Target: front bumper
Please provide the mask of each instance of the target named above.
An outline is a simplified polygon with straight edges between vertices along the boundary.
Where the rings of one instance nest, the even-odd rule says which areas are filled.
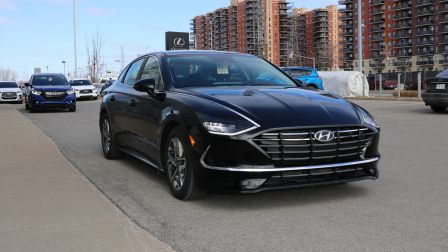
[[[89,99],[98,97],[98,94],[94,91],[91,92],[93,93],[76,93],[76,98],[79,99]]]
[[[0,95],[0,102],[22,102],[23,100],[23,95],[17,95],[16,97],[8,98],[3,98],[1,94]]]
[[[426,106],[448,106],[448,93],[431,93],[423,92],[422,95],[422,97],[424,101]]]
[[[308,163],[297,165],[277,165],[270,159],[263,154],[251,140],[254,136],[243,137],[238,139],[224,139],[220,137],[207,137],[209,145],[205,149],[200,156],[201,171],[203,176],[201,180],[204,187],[214,190],[225,191],[236,191],[244,193],[254,193],[269,190],[273,190],[304,187],[329,184],[333,184],[370,179],[376,179],[379,177],[378,166],[380,155],[378,151],[379,137],[379,130],[375,130],[375,136],[371,139],[370,143],[361,156],[353,157],[353,159],[338,162],[316,163]],[[229,150],[233,150],[229,154]]]
[[[63,98],[59,100],[48,100],[43,97],[44,96],[31,94],[28,99],[30,104],[33,108],[46,108],[51,107],[66,108],[70,108],[76,106],[76,98],[75,94],[67,95]]]

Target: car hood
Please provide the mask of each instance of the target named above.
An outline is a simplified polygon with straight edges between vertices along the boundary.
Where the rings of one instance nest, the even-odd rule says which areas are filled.
[[[59,92],[66,91],[73,89],[69,86],[33,86],[33,90],[34,89],[38,91],[49,91],[56,92],[61,91]]]
[[[361,123],[360,118],[353,104],[344,99],[328,93],[311,91],[298,88],[258,88],[254,89],[240,88],[192,88],[188,90],[196,95],[222,104],[245,114],[264,127],[268,128],[314,126],[357,125]]]
[[[75,90],[87,90],[85,89],[92,90],[96,88],[92,85],[86,85],[82,86],[73,86],[71,87]]]
[[[21,89],[17,88],[0,88],[0,93],[11,92],[22,92]]]

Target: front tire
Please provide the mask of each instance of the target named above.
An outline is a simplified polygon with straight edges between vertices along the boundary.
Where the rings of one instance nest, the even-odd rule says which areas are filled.
[[[164,157],[165,169],[167,173],[168,181],[170,189],[174,197],[181,200],[192,200],[203,196],[204,192],[199,185],[199,171],[200,167],[198,155],[193,150],[188,141],[188,136],[186,132],[177,127],[169,133],[164,151]]]
[[[108,117],[104,114],[101,118],[100,128],[101,134],[102,147],[103,153],[106,159],[115,160],[113,159],[118,159],[122,157],[122,153],[118,148],[115,143],[113,135],[112,130]]]
[[[445,111],[447,107],[439,106],[431,106],[431,108],[433,111],[433,112],[437,113],[441,113]]]
[[[70,112],[76,112],[76,105],[71,107],[69,109]]]

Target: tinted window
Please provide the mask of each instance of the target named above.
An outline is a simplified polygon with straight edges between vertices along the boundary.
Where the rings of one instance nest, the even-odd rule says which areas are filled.
[[[291,76],[296,77],[303,76],[307,76],[312,74],[312,71],[310,70],[289,70],[289,71],[291,75]]]
[[[218,86],[277,86],[296,87],[296,84],[282,72],[265,61],[257,57],[245,55],[231,54],[211,54],[207,55],[183,55],[169,56],[167,61],[173,83],[176,88],[191,87]]]
[[[154,79],[156,84],[157,89],[161,89],[161,86],[162,84],[158,59],[154,57],[149,57],[143,69],[140,79]]]
[[[140,71],[144,59],[140,59],[132,64],[127,72],[123,82],[125,85],[132,86],[136,81]]]
[[[92,85],[92,83],[88,80],[72,80],[70,83],[70,85],[75,86],[81,86]]]
[[[0,82],[0,88],[18,88],[18,85],[14,82]]]
[[[66,79],[63,75],[41,75],[37,76],[34,76],[32,81],[32,85],[35,86],[55,86],[68,85],[68,83]]]

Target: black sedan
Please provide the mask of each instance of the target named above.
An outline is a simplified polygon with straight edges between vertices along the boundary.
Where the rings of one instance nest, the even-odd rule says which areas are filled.
[[[448,106],[448,70],[444,70],[435,77],[426,81],[426,90],[422,93],[422,97],[426,105],[431,107],[433,111],[438,113],[442,112],[446,110]]]
[[[166,173],[171,191],[175,197],[184,200],[196,198],[206,190],[235,191],[247,193],[278,189],[341,183],[366,179],[378,179],[377,165],[380,158],[378,151],[379,126],[366,110],[333,94],[306,90],[296,81],[268,62],[255,56],[235,53],[206,51],[172,51],[149,54],[138,58],[128,65],[103,98],[100,115],[100,126],[103,151],[106,158],[115,159],[126,153],[137,158]]]

